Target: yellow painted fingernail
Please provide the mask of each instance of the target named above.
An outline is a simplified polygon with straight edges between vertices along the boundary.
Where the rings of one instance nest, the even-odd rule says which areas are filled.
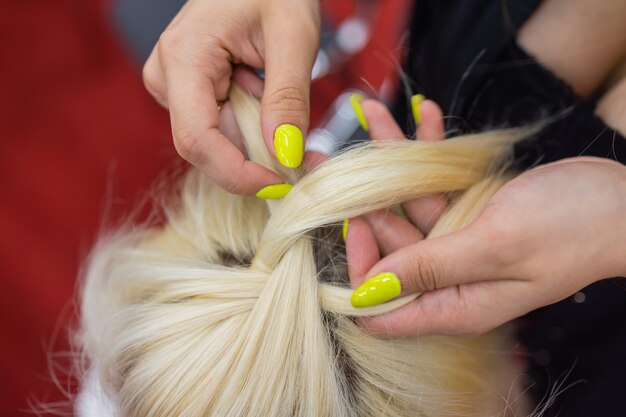
[[[346,218],[343,222],[342,229],[342,234],[343,240],[345,243],[347,236],[348,228],[349,224],[349,220],[347,219]]]
[[[362,95],[357,93],[353,93],[349,98],[349,101],[352,106],[358,120],[362,128],[366,131],[368,131],[368,125],[363,113],[363,108],[362,110],[361,103],[366,99]]]
[[[290,124],[282,124],[276,128],[274,135],[274,146],[277,159],[284,166],[290,168],[295,168],[299,167],[302,161],[304,150],[304,144],[302,132],[298,127]]]
[[[411,104],[413,116],[415,123],[419,125],[421,122],[421,112],[420,107],[421,103],[425,100],[425,96],[421,94],[416,94],[411,97]]]
[[[286,194],[290,192],[293,185],[284,183],[285,184],[275,184],[269,185],[263,188],[256,193],[257,197],[270,200],[283,198]]]
[[[384,303],[398,296],[401,292],[401,284],[396,275],[390,272],[383,272],[367,280],[352,293],[351,300],[352,306],[358,308],[369,307]]]

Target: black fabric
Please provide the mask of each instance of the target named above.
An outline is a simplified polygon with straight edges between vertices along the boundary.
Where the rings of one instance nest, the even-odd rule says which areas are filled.
[[[590,155],[611,158],[626,164],[626,139],[609,128],[594,115],[595,100],[583,101],[567,85],[541,66],[516,44],[515,33],[539,6],[541,0],[417,0],[415,4],[414,18],[411,27],[411,41],[406,70],[412,93],[421,93],[440,104],[446,116],[446,129],[452,135],[510,126],[521,126],[540,121],[548,121],[547,127],[533,139],[517,147],[516,157],[522,167],[580,155]],[[626,290],[609,280],[588,287],[575,296],[532,313],[520,321],[520,339],[530,355],[528,368],[530,392],[538,402],[561,382],[560,389],[575,383],[559,395],[544,416],[626,417]],[[407,94],[402,91],[394,112],[409,134],[413,133]]]
[[[419,92],[440,104],[446,116],[446,130],[452,134],[481,131],[491,128],[525,125],[542,121],[550,123],[533,141],[529,141],[520,146],[516,155],[528,166],[540,161],[545,163],[571,156],[590,155],[613,158],[626,164],[626,139],[607,126],[594,115],[595,100],[584,102],[563,82],[540,65],[517,45],[515,33],[540,4],[539,0],[504,1],[500,0],[417,0],[415,7],[415,15],[411,28],[411,42],[406,69],[413,93]],[[396,112],[409,134],[413,128],[407,111],[408,99],[405,94],[398,104]]]

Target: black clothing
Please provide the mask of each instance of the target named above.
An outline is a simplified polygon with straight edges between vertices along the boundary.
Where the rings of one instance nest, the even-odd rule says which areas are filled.
[[[446,130],[453,135],[509,126],[521,126],[546,119],[550,123],[535,139],[518,146],[515,157],[526,167],[567,157],[589,155],[612,158],[626,164],[626,139],[609,128],[593,114],[595,100],[582,101],[567,85],[541,66],[516,44],[515,33],[540,5],[540,0],[417,0],[411,28],[411,40],[406,70],[413,93],[421,93],[440,104],[446,117]],[[529,352],[529,374],[532,394],[538,402],[563,378],[562,387],[581,381],[560,394],[545,416],[577,417],[582,416],[626,417],[626,291],[611,281],[603,281],[586,288],[575,296],[532,313],[520,322],[520,339]],[[403,91],[397,105],[396,114],[411,135],[414,131],[406,97]]]
[[[455,134],[511,126],[521,126],[544,120],[553,121],[534,141],[525,143],[517,154],[526,161],[527,166],[538,161],[547,162],[572,156],[589,155],[613,158],[626,164],[626,139],[608,127],[594,115],[595,101],[583,102],[565,83],[543,68],[516,44],[515,33],[540,4],[539,0],[504,1],[500,0],[417,0],[415,6],[415,16],[411,26],[411,41],[406,71],[413,84],[413,92],[419,92],[440,104],[446,116],[446,130]],[[408,100],[401,100],[397,109],[401,120],[406,120]]]

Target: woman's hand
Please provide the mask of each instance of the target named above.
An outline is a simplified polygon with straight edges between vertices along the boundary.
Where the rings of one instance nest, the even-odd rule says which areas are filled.
[[[408,201],[402,204],[402,210],[407,217],[398,216],[390,210],[381,210],[349,220],[344,223],[344,233],[349,273],[353,286],[363,281],[364,275],[381,257],[392,253],[396,250],[424,239],[448,205],[447,199],[442,195],[434,195]],[[352,102],[361,108],[355,109],[357,114],[362,114],[367,123],[369,133],[372,141],[403,141],[405,136],[384,104],[376,100],[368,99],[361,103]],[[443,140],[445,136],[442,109],[432,100],[424,100],[423,96],[415,95],[413,101],[415,122],[420,126],[415,134],[418,141],[434,141]]]
[[[384,272],[391,272],[399,279],[403,294],[425,292],[422,296],[405,306],[384,315],[362,319],[362,324],[373,332],[395,336],[404,336],[435,333],[456,335],[482,333],[535,309],[561,300],[596,280],[626,274],[626,167],[610,160],[590,157],[565,159],[530,170],[508,183],[492,197],[477,220],[465,229],[443,237],[420,241],[400,248],[379,261],[360,277],[352,277],[353,285]],[[389,223],[386,234],[377,236],[389,242],[403,231]],[[360,258],[361,265],[368,263]]]
[[[277,174],[246,159],[243,154],[221,131],[218,103],[226,99],[234,64],[243,64],[256,68],[265,68],[266,76],[262,104],[262,125],[263,135],[270,152],[275,154],[283,165],[293,168],[300,165],[304,151],[303,137],[308,127],[310,74],[317,51],[319,39],[319,0],[189,0],[164,32],[144,67],[144,80],[148,90],[160,104],[169,109],[175,146],[181,156],[205,172],[220,186],[233,193],[253,194],[266,185],[283,182]]]

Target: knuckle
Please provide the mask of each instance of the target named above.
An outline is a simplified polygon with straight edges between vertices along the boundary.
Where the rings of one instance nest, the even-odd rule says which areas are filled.
[[[220,15],[213,20],[211,29],[212,37],[217,43],[221,43],[224,40],[241,38],[241,25],[240,16]]]
[[[441,269],[435,260],[426,256],[421,256],[414,264],[414,268],[411,274],[413,287],[420,290],[427,291],[432,291],[439,288],[439,282],[441,274]]]
[[[159,99],[162,95],[163,86],[161,84],[161,79],[158,73],[159,70],[154,62],[148,61],[143,67],[142,72],[142,76],[145,88],[151,95]]]
[[[212,35],[195,36],[184,33],[181,30],[169,29],[162,34],[157,46],[157,50],[160,62],[165,72],[169,69],[175,67],[184,67],[198,71],[207,76],[212,77],[219,76],[229,79],[232,68],[233,56],[229,50],[220,39],[224,38]]]
[[[177,51],[180,47],[183,41],[183,36],[181,36],[177,30],[167,28],[161,35],[157,44],[158,45],[159,53],[166,57]]]
[[[179,155],[193,165],[207,173],[209,177],[225,190],[230,193],[237,194],[243,194],[245,191],[244,187],[245,185],[241,173],[241,167],[234,164],[230,168],[227,176],[222,172],[218,172],[215,166],[210,165],[210,159],[202,147],[202,142],[192,128],[186,127],[182,127],[174,130],[174,145]]]
[[[448,330],[448,334],[458,336],[474,337],[479,336],[496,327],[493,322],[497,314],[488,305],[484,305],[482,298],[469,295],[463,286],[456,286],[454,290],[455,291],[454,304],[455,308],[450,310],[450,316],[446,322],[451,324]],[[483,285],[483,291],[488,290],[489,285]]]
[[[233,175],[225,177],[220,186],[226,191],[233,194],[243,194],[243,185],[242,180],[240,175]]]
[[[174,143],[176,150],[181,157],[193,164],[197,165],[199,162],[201,154],[199,151],[199,142],[195,133],[190,127],[181,127],[173,130]]]
[[[304,88],[299,86],[295,82],[294,85],[286,86],[277,89],[271,92],[267,99],[267,104],[270,110],[273,111],[291,114],[300,116],[300,114],[308,109],[308,93]]]
[[[475,245],[481,249],[481,257],[489,261],[482,264],[487,274],[502,274],[518,263],[518,260],[527,258],[530,255],[529,250],[534,246],[529,244],[521,238],[526,234],[518,225],[520,222],[511,220],[509,217],[499,215],[499,213],[494,213],[488,221],[475,225],[472,230],[477,240]]]

